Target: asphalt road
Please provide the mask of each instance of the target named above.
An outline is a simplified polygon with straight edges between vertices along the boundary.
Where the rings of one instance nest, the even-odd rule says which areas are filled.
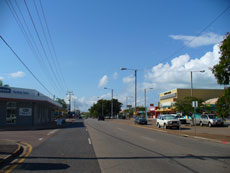
[[[230,145],[212,142],[198,139],[194,139],[178,136],[137,127],[135,127],[117,123],[105,121],[100,121],[89,119],[84,121],[89,132],[96,155],[102,172],[170,172],[219,172],[230,172]]]
[[[79,122],[74,122],[71,126],[67,128],[61,129],[52,136],[38,146],[33,149],[31,154],[25,160],[22,164],[16,167],[12,172],[92,172],[94,173],[101,172],[97,159],[94,152],[88,132],[84,125],[83,121],[77,121]]]

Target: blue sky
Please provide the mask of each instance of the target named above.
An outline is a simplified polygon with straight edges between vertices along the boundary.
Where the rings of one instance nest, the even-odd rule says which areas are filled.
[[[110,100],[110,91],[102,89],[106,86],[114,89],[114,96],[125,104],[126,96],[134,96],[133,71],[120,71],[120,67],[138,68],[138,105],[143,105],[143,89],[150,87],[155,88],[148,92],[148,102],[156,105],[159,100],[159,93],[168,90],[178,87],[186,88],[190,87],[189,71],[203,68],[207,71],[203,74],[194,73],[194,88],[220,88],[208,68],[218,63],[219,51],[218,45],[226,33],[230,31],[230,13],[229,9],[200,35],[195,37],[230,4],[229,0],[137,0],[54,0],[41,0],[45,13],[59,63],[54,63],[45,40],[33,0],[26,1],[29,8],[53,69],[56,74],[55,78],[42,50],[27,11],[23,0],[17,0],[17,4],[12,0],[0,0],[0,33],[45,86],[57,97],[65,98],[67,90],[73,91],[80,109],[85,110],[100,97]],[[33,88],[49,95],[35,80],[30,74],[19,62],[9,49],[0,40],[0,78],[4,83],[14,87]],[[7,2],[13,6],[20,17],[20,14],[16,5],[18,4],[43,59],[45,64],[40,63],[33,54],[20,29],[12,15]],[[42,16],[39,0],[36,0],[36,4],[40,14]],[[172,56],[174,52],[184,46],[182,50]],[[66,81],[63,87],[61,73]],[[54,64],[59,69],[55,72]],[[55,85],[56,78],[59,82]],[[135,99],[129,99],[131,103]]]

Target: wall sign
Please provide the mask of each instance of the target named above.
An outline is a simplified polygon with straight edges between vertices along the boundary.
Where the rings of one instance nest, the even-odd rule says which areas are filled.
[[[32,108],[19,108],[19,116],[32,116]]]
[[[11,89],[6,87],[0,87],[0,93],[11,93]]]

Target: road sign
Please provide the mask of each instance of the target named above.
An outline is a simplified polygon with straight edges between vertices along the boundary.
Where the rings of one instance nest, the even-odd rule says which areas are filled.
[[[192,101],[192,107],[197,108],[198,106],[198,101]]]

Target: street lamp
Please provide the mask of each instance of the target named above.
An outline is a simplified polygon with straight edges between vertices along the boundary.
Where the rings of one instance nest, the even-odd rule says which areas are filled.
[[[102,117],[104,117],[103,114],[103,98],[101,99],[102,101]],[[100,97],[96,97],[99,98],[100,100]]]
[[[146,99],[146,95],[147,89],[154,89],[152,88],[146,88],[144,89],[145,101],[145,111],[146,121],[147,119],[147,110]]]
[[[113,117],[113,89],[112,89],[105,87],[104,88],[104,89],[108,89],[111,90],[111,117]]]
[[[120,68],[120,70],[130,70],[134,71],[135,77],[135,108],[134,109],[136,114],[136,109],[137,95],[137,69],[132,69],[124,68]]]
[[[198,71],[190,71],[191,75],[191,98],[193,95],[193,88],[192,75],[193,72],[197,72],[204,73],[205,71],[206,70],[202,70]]]
[[[128,98],[132,98],[132,96],[126,96],[126,107],[129,108],[127,107],[128,103]]]

